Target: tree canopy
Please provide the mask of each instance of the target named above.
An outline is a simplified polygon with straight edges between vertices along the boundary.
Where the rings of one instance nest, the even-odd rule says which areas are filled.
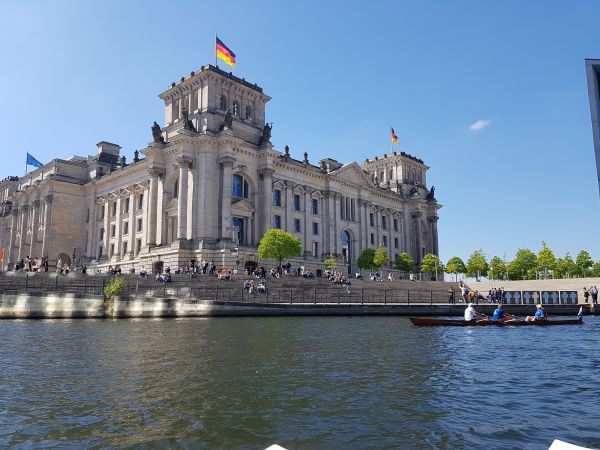
[[[431,253],[427,253],[423,258],[421,265],[421,272],[431,273],[437,275],[437,272],[443,272],[443,266],[438,256]]]
[[[463,261],[460,257],[456,256],[450,258],[447,263],[445,269],[446,273],[455,274],[456,281],[459,273],[465,274],[467,270],[465,265]]]
[[[335,269],[337,266],[337,261],[333,254],[331,253],[329,253],[324,261],[326,268],[331,269]]]
[[[479,276],[486,276],[488,272],[489,267],[484,254],[481,249],[472,253],[467,262],[467,276],[474,277],[479,281]]]
[[[494,256],[490,262],[488,274],[489,278],[494,279],[502,279],[504,274],[507,272],[507,267],[505,262],[499,256]]]
[[[547,246],[545,242],[542,242],[542,248],[539,252],[537,256],[537,266],[538,270],[544,272],[550,271],[554,270],[554,268],[556,261],[554,254],[551,249]]]
[[[283,259],[299,256],[302,251],[302,242],[292,234],[279,229],[272,228],[268,230],[263,236],[260,241],[258,248],[259,257],[263,259],[276,259],[281,267]]]
[[[529,279],[534,279],[537,265],[537,256],[530,249],[519,249],[516,254],[515,259],[508,264],[508,272],[510,279],[514,280]]]
[[[585,277],[589,275],[594,262],[590,256],[590,254],[585,250],[581,250],[578,254],[575,261],[576,267],[576,271],[577,275],[581,277]]]
[[[375,253],[373,259],[373,263],[375,268],[379,269],[385,265],[389,264],[389,258],[386,252],[384,247],[381,245],[375,250]]]
[[[375,249],[371,248],[366,248],[361,254],[357,261],[357,264],[360,269],[366,270],[375,269],[374,261],[375,253]]]
[[[397,256],[394,265],[394,267],[399,270],[405,272],[414,272],[416,267],[414,261],[408,253],[404,252]]]
[[[564,258],[558,258],[555,263],[554,273],[553,274],[554,278],[564,278],[572,276],[576,274],[576,267],[575,263],[569,253],[567,253]]]

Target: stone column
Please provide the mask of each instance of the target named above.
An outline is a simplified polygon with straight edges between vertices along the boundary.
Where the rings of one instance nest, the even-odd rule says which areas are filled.
[[[8,255],[6,260],[7,262],[7,268],[12,263],[16,263],[15,256],[15,244],[17,231],[19,210],[16,206],[11,211],[11,218],[10,239],[8,249]]]
[[[257,202],[258,204],[257,210],[260,221],[258,231],[257,242],[259,242],[262,237],[271,226],[272,216],[273,190],[272,181],[272,177],[275,171],[272,169],[267,167],[262,169],[258,172],[261,179],[260,183],[261,183],[260,195]]]
[[[107,260],[109,260],[109,252],[110,230],[110,201],[107,199],[103,206],[104,213],[103,218],[104,235],[103,236],[103,257]]]
[[[380,230],[381,223],[380,218],[380,210],[376,207],[373,212],[374,212],[375,237],[376,239],[376,248],[377,246],[378,248],[381,243]]]
[[[415,221],[416,245],[415,260],[416,267],[420,266],[422,258],[422,227],[421,222],[422,212],[418,211],[413,212],[412,216]]]
[[[304,247],[304,257],[309,256],[312,251],[312,241],[309,237],[309,229],[312,234],[312,222],[310,218],[311,211],[312,207],[312,199],[311,194],[305,185],[304,202],[304,227],[303,231]]]
[[[178,204],[178,220],[177,239],[184,240],[188,238],[188,232],[187,227],[188,221],[187,217],[188,203],[188,174],[191,162],[189,158],[185,156],[179,156],[177,159],[177,163],[179,167],[179,181]],[[230,196],[231,194],[231,188],[230,190]]]
[[[388,245],[386,250],[390,261],[390,265],[394,266],[393,265],[394,257],[394,253],[395,249],[393,245],[393,215],[391,211],[390,211],[387,217],[388,237]]]
[[[22,205],[20,209],[21,213],[20,229],[19,244],[19,248],[17,258],[18,262],[25,257],[24,250],[24,245],[26,241],[26,231],[27,221],[29,213],[29,205]]]
[[[49,243],[51,232],[51,217],[53,196],[50,194],[44,196],[44,224],[42,240],[42,248],[41,252],[43,257],[49,257],[48,252]]]
[[[130,186],[129,207],[129,246],[128,253],[130,259],[133,259],[135,255],[136,238],[137,228],[136,218],[135,213],[136,209],[135,198],[134,186]]]
[[[428,221],[430,225],[431,243],[432,253],[439,257],[438,238],[438,234],[437,223],[439,219],[439,216],[436,215],[428,217]]]
[[[157,226],[157,209],[158,183],[159,177],[164,176],[164,170],[153,166],[148,169],[150,180],[148,204],[147,236],[147,240],[146,244],[152,246],[156,246]]]
[[[411,233],[410,228],[408,223],[409,219],[409,214],[403,211],[401,213],[402,222],[401,220],[402,226],[402,233],[403,251],[411,255]]]
[[[119,194],[116,201],[116,213],[115,236],[116,238],[115,253],[117,256],[117,261],[121,260],[122,248],[122,240],[123,232],[122,234],[123,229],[122,224],[122,198],[121,194]]]
[[[35,258],[39,255],[36,254],[37,248],[36,249],[37,239],[37,231],[39,222],[40,200],[34,200],[32,203],[32,219],[31,240],[29,254],[31,258]]]
[[[232,170],[235,160],[233,157],[225,155],[219,158],[219,162],[222,167],[222,174],[223,178],[222,183],[222,193],[221,197],[222,199],[221,222],[221,240],[232,240],[232,214],[231,210],[232,184]]]
[[[285,200],[285,210],[284,225],[283,229],[288,232],[293,233],[294,230],[293,225],[293,194],[292,183],[286,181]]]
[[[356,216],[358,223],[358,238],[356,252],[356,261],[360,256],[364,249],[364,235],[363,224],[364,220],[363,213],[363,200],[359,198],[356,202]]]

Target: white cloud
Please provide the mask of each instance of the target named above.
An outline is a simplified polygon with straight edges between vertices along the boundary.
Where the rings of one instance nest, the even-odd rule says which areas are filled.
[[[490,120],[477,120],[476,122],[471,125],[470,126],[470,130],[473,131],[479,131],[481,130],[492,123],[492,121]]]

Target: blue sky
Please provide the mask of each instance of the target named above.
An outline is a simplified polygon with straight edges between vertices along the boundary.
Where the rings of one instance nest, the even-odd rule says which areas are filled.
[[[544,239],[558,257],[587,248],[595,260],[600,259],[600,206],[595,167],[584,58],[600,58],[600,42],[597,35],[600,1],[490,1],[257,2],[238,1],[216,2],[188,1],[3,1],[0,18],[1,96],[0,120],[4,127],[0,147],[4,157],[0,177],[23,174],[27,149],[42,162],[61,156],[95,154],[95,144],[103,139],[121,145],[127,158],[150,141],[150,123],[163,120],[163,104],[156,96],[179,78],[214,60],[215,32],[238,56],[234,73],[260,85],[273,99],[267,106],[267,120],[274,123],[272,140],[279,151],[287,144],[297,158],[306,150],[312,162],[329,156],[346,163],[389,152],[389,127],[394,126],[401,143],[394,148],[422,158],[430,167],[427,184],[436,186],[436,196],[442,205],[439,224],[441,260],[456,256],[467,258],[476,248],[510,260],[519,247],[538,251]],[[488,125],[471,130],[477,122]]]

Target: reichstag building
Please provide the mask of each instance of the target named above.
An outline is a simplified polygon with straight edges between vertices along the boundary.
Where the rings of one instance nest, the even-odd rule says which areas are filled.
[[[400,252],[408,252],[418,264],[426,253],[438,254],[437,212],[440,207],[426,181],[427,167],[422,160],[403,152],[394,152],[356,162],[341,163],[330,158],[311,163],[307,153],[294,158],[287,147],[282,152],[274,150],[271,141],[271,126],[266,122],[265,107],[270,98],[262,88],[210,64],[175,83],[159,96],[165,104],[164,128],[155,122],[152,128],[152,142],[129,162],[120,154],[121,146],[107,142],[98,143],[95,155],[53,160],[23,177],[8,177],[0,182],[1,215],[0,220],[0,244],[3,250],[3,270],[12,270],[17,262],[28,257],[47,258],[51,268],[59,261],[72,266],[86,265],[91,269],[119,265],[124,272],[130,269],[153,271],[166,267],[184,266],[192,261],[213,260],[217,266],[244,268],[260,264],[256,247],[268,228],[280,228],[296,235],[303,242],[303,255],[289,262],[312,270],[321,267],[327,254],[332,253],[338,260],[338,266],[351,273],[357,270],[356,261],[364,249],[384,245],[392,262]]]

